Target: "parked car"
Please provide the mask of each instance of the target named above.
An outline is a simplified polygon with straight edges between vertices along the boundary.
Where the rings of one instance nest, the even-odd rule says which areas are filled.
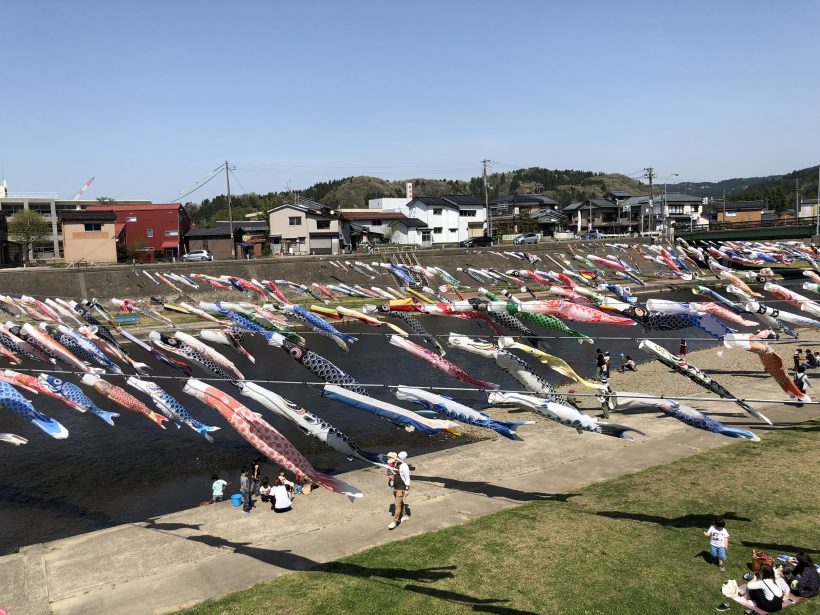
[[[492,237],[484,235],[485,236],[473,237],[463,241],[459,242],[459,247],[466,247],[489,246],[493,246],[493,241]]]
[[[581,236],[581,239],[586,240],[590,240],[601,239],[603,238],[603,234],[597,231],[593,231],[595,232],[590,232],[586,233]]]
[[[182,257],[182,260],[186,262],[199,261],[213,261],[214,259],[213,254],[206,250],[193,250],[187,254]]]
[[[534,233],[524,233],[520,234],[513,239],[513,244],[537,244],[539,240],[539,236]]]

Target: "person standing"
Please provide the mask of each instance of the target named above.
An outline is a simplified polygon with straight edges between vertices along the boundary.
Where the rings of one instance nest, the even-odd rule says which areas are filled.
[[[395,529],[398,524],[409,520],[409,516],[405,515],[405,506],[404,501],[409,494],[410,486],[410,469],[406,462],[407,456],[407,451],[402,451],[398,453],[399,465],[393,479],[393,483],[395,502],[394,512],[392,521],[388,526],[389,531]]]
[[[243,512],[250,513],[251,509],[251,494],[252,486],[251,479],[248,474],[248,469],[246,466],[242,466],[241,470],[240,487],[240,493],[242,497],[243,505]]]
[[[716,563],[721,571],[725,571],[725,565],[729,543],[729,534],[725,527],[725,522],[723,518],[717,518],[713,524],[703,533],[710,538],[710,550],[714,563]]]
[[[681,339],[680,344],[679,351],[679,355],[683,361],[686,361],[687,347],[687,343],[685,339]]]
[[[601,379],[603,372],[605,363],[605,359],[602,351],[600,348],[596,350],[596,377],[599,381]]]
[[[797,372],[801,364],[802,358],[802,349],[797,348],[793,355],[794,371]]]
[[[604,364],[601,379],[604,382],[608,380],[610,376],[611,360],[610,352],[608,350],[604,356]]]
[[[252,462],[251,468],[252,490],[252,494],[260,495],[261,473],[261,457],[256,457]]]

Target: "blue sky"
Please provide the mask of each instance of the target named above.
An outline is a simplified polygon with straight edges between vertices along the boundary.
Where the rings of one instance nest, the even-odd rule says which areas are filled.
[[[646,165],[691,181],[781,173],[820,162],[820,69],[820,3],[815,0],[694,2],[487,2],[479,0],[439,2],[198,2],[144,0],[123,2],[3,0],[0,33],[0,161],[11,192],[53,192],[70,199],[89,177],[97,176],[86,197],[173,199],[226,159],[237,165],[235,192],[302,188],[316,181],[363,174],[399,179],[416,176],[466,178],[479,174],[481,158],[496,160],[495,171],[533,165],[635,174]],[[188,198],[198,200],[224,192],[224,182],[215,180]]]

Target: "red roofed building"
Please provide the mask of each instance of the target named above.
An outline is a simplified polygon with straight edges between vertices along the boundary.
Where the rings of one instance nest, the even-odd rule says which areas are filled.
[[[168,260],[179,257],[185,253],[184,244],[184,237],[191,227],[190,219],[184,207],[176,202],[169,204],[101,204],[87,207],[85,211],[113,211],[116,215],[116,229],[120,250],[124,248],[130,254],[136,251],[145,251],[150,258],[160,256]]]

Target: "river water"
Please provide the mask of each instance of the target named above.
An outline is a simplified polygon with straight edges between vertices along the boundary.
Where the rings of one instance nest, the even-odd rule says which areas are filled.
[[[71,432],[68,440],[54,440],[10,411],[0,408],[0,432],[18,433],[30,442],[17,448],[0,442],[0,555],[21,546],[43,542],[185,509],[210,498],[210,475],[215,472],[231,482],[226,494],[238,492],[239,467],[249,463],[256,453],[215,411],[182,392],[184,380],[159,378],[155,381],[204,423],[221,427],[212,445],[187,427],[162,430],[139,414],[119,409],[87,387],[82,388],[101,408],[121,412],[113,428],[90,413],[80,414],[54,399],[26,394],[41,411],[58,419]],[[362,335],[346,354],[329,339],[307,332],[308,347],[336,363],[362,383],[465,387],[470,386],[444,375],[430,365],[389,344],[381,330],[359,323],[343,326],[344,331]],[[412,454],[464,444],[466,440],[443,434],[432,436],[408,433],[365,412],[320,397],[318,388],[299,384],[265,384],[280,394],[298,403],[341,429],[363,448],[381,451],[406,449]],[[633,338],[642,337],[642,328],[570,324],[590,336],[627,337],[582,344],[570,339],[549,340],[549,351],[567,360],[581,375],[592,376],[595,370],[594,357],[596,346],[611,352],[615,369],[622,351],[640,362],[645,359]],[[316,379],[281,350],[269,347],[258,338],[248,340],[247,347],[257,359],[255,366],[226,347],[217,348],[234,361],[247,378],[305,382]],[[300,449],[317,469],[333,472],[346,471],[363,465],[326,448],[285,421],[268,414],[267,419]],[[519,385],[487,359],[458,350],[449,350],[446,357],[475,377],[499,383],[503,388],[520,389]],[[476,337],[489,333],[474,321],[443,317],[427,317],[422,323],[434,335],[445,336],[452,331]],[[680,337],[687,337],[690,352],[709,343],[699,329],[689,329],[678,332],[651,332],[652,338],[677,354]],[[486,406],[486,393],[454,390],[449,396],[478,409]],[[228,383],[214,383],[253,409],[262,410]],[[692,292],[677,291],[663,294],[664,299],[692,301]],[[535,369],[556,385],[563,380],[538,365]],[[375,390],[374,397],[396,402],[389,390]],[[178,372],[156,367],[154,375],[183,376]],[[156,366],[156,362],[134,348],[134,357]],[[275,476],[278,468],[266,466],[262,475]],[[111,376],[108,380],[125,388],[124,379]],[[194,377],[210,376],[194,367]],[[26,362],[21,368],[39,369],[38,365]],[[141,393],[127,389],[141,399]]]

